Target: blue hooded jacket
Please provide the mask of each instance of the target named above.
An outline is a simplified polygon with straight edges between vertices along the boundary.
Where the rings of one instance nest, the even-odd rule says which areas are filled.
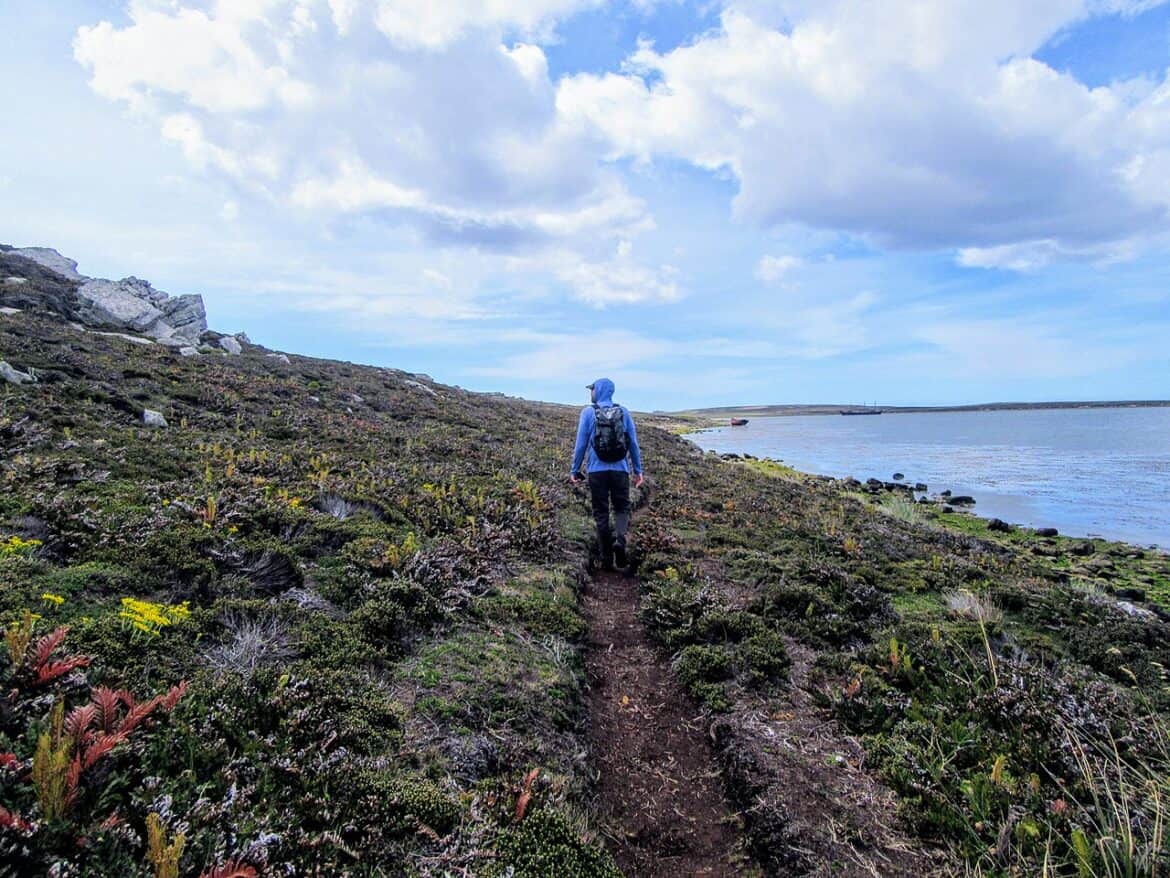
[[[571,470],[571,474],[577,473],[587,453],[586,472],[609,471],[630,472],[629,461],[632,461],[634,474],[641,474],[642,466],[634,422],[628,411],[623,407],[624,424],[629,446],[628,459],[612,463],[601,461],[592,447],[592,441],[596,426],[596,412],[591,404],[581,410]],[[596,405],[605,408],[614,405],[612,398],[615,389],[612,381],[607,378],[602,378],[593,383]]]

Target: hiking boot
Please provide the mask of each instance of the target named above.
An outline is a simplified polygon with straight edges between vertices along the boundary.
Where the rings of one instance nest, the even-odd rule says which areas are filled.
[[[627,567],[628,561],[625,541],[617,541],[614,546],[614,563],[617,568],[623,568]]]

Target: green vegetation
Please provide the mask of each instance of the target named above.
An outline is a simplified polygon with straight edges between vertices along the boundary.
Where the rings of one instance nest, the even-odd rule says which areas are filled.
[[[644,619],[673,652],[680,679],[711,710],[731,711],[733,728],[743,710],[759,704],[759,692],[733,683],[733,649],[743,651],[746,631],[761,630],[815,651],[811,691],[846,731],[862,737],[870,762],[899,796],[901,820],[921,839],[947,845],[981,875],[1159,875],[1170,869],[1170,850],[1164,830],[1170,791],[1166,773],[1170,652],[1163,582],[1170,560],[1158,553],[1100,541],[1040,537],[1021,528],[997,533],[982,519],[911,502],[896,491],[859,492],[850,484],[801,475],[763,461],[688,457],[678,454],[638,527],[648,545],[641,563]],[[740,792],[743,807],[773,808],[779,820],[794,807],[793,799],[768,801],[769,789],[757,784]],[[769,822],[760,818],[751,829],[767,847]]]
[[[41,381],[0,388],[0,620],[8,633],[0,684],[11,696],[0,717],[0,855],[21,874],[128,875],[266,874],[608,876],[618,873],[591,827],[580,596],[592,538],[586,498],[564,484],[575,411],[464,392],[391,370],[293,357],[287,365],[250,346],[243,355],[185,358],[24,315],[0,317],[0,354]],[[757,730],[800,686],[828,733],[861,740],[870,765],[898,795],[901,826],[987,876],[1166,874],[1167,713],[1170,708],[1170,558],[1114,543],[989,530],[985,521],[762,462],[704,455],[649,419],[639,425],[651,482],[639,496],[631,550],[641,589],[640,615],[697,705],[711,714],[723,767],[761,864],[787,863],[796,844],[784,829],[799,800],[777,791],[785,767]],[[149,430],[135,417],[145,399],[172,425]]]
[[[589,827],[583,747],[581,549],[558,536],[558,517],[571,514],[559,484],[570,437],[565,413],[552,407],[522,406],[532,434],[516,435],[513,406],[388,370],[300,359],[287,366],[252,350],[240,357],[182,358],[160,347],[141,348],[24,315],[0,318],[2,356],[38,371],[38,385],[0,388],[0,620],[10,633],[9,657],[0,661],[0,685],[16,697],[0,717],[0,857],[24,874],[120,875],[307,874],[398,875],[488,874],[605,876],[618,873]],[[100,693],[121,693],[140,706],[182,684],[182,696],[155,707],[100,755],[71,730],[69,718]],[[134,417],[142,399],[166,414],[169,429],[147,429]],[[93,758],[74,783],[68,765]],[[524,791],[529,812],[518,821],[515,806]]]

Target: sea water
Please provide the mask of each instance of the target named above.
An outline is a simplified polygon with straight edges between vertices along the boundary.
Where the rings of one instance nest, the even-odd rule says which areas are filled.
[[[798,470],[838,477],[890,479],[901,472],[908,483],[926,482],[932,495],[947,489],[976,498],[976,513],[1031,527],[1056,527],[1062,534],[1100,537],[1170,549],[1170,407],[1122,407],[913,413],[854,416],[831,415],[752,418],[746,426],[717,428],[689,435],[703,449],[775,458]]]

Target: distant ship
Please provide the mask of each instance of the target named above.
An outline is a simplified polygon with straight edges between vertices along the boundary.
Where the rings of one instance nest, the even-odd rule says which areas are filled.
[[[748,419],[744,418],[731,418],[729,423],[733,426],[742,426],[748,424]]]

